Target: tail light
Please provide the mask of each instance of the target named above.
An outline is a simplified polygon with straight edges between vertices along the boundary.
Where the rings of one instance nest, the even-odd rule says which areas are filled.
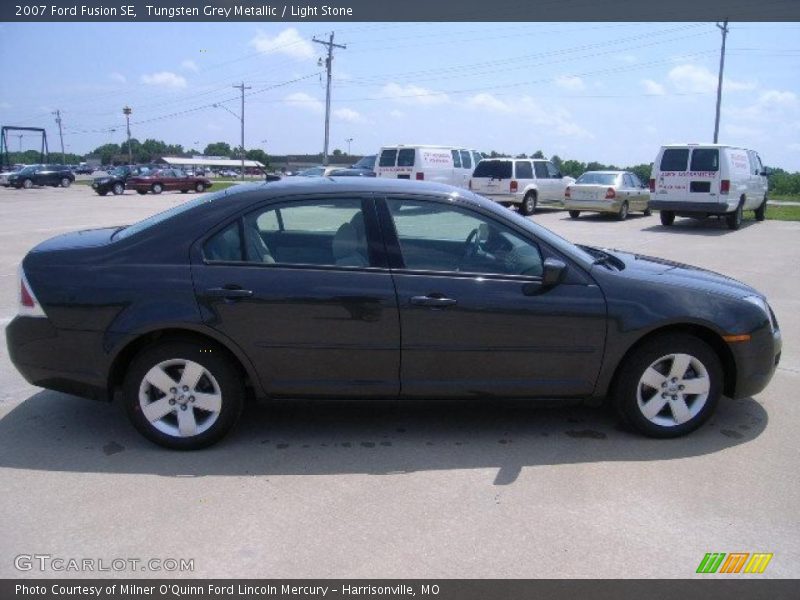
[[[606,200],[610,200],[615,198],[616,197],[616,193],[614,188],[609,187],[606,192],[605,197]]]
[[[35,317],[44,317],[46,316],[33,291],[21,266],[19,272],[19,279],[20,291],[18,313],[21,315]]]
[[[656,189],[656,182],[654,178],[650,178],[649,181],[649,190],[651,193],[655,193]]]
[[[424,172],[417,172],[416,175],[416,180],[420,181],[424,180]]]
[[[730,190],[730,180],[721,180],[720,187],[720,194],[728,194]]]
[[[518,183],[515,179],[510,182],[510,192],[515,194],[518,190]]]
[[[571,198],[571,188],[569,187],[568,186],[565,190],[564,194],[565,198]]]

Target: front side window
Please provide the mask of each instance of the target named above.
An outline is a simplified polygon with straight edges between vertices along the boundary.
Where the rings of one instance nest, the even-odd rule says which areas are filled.
[[[690,171],[698,171],[715,172],[719,170],[719,150],[715,148],[713,149],[696,149],[692,152],[690,168]]]
[[[661,160],[660,167],[660,171],[686,171],[689,157],[689,149],[683,148],[669,148],[664,150]]]
[[[396,229],[405,267],[412,270],[442,272],[459,272],[502,275],[542,276],[542,258],[537,246],[505,226],[471,210],[440,203],[402,199],[388,199],[387,203]]]
[[[395,166],[396,162],[397,154],[397,149],[386,149],[381,152],[379,160],[379,167],[391,167]]]

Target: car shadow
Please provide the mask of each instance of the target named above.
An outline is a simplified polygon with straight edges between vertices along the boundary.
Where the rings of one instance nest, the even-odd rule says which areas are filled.
[[[567,222],[593,222],[591,221],[599,222],[623,224],[630,221],[652,218],[652,215],[647,216],[640,212],[633,212],[629,213],[625,220],[621,221],[612,213],[599,213],[581,212],[579,219],[574,219],[567,214],[560,220]]]
[[[168,451],[149,443],[130,426],[120,406],[95,402],[44,390],[28,398],[0,420],[0,468],[63,472],[149,474],[170,477],[265,475],[394,474],[453,469],[495,469],[494,485],[511,485],[524,467],[618,461],[658,461],[705,455],[754,440],[764,431],[769,418],[763,407],[753,399],[723,400],[716,414],[703,428],[686,437],[667,440],[647,439],[620,426],[610,410],[561,402],[481,401],[400,402],[288,401],[250,404],[237,428],[216,446],[197,452]]]
[[[673,225],[668,227],[662,225],[658,222],[649,227],[644,228],[642,231],[648,231],[668,233],[709,236],[720,236],[730,234],[734,234],[738,231],[728,229],[725,220],[721,218],[709,218],[703,219],[683,218],[677,217]],[[738,232],[743,230],[759,223],[754,220],[744,220]]]

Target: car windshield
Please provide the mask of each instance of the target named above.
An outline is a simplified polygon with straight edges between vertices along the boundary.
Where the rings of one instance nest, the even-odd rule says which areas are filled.
[[[583,174],[576,180],[576,184],[610,185],[615,185],[619,176],[618,174],[612,173],[604,173],[588,172]]]
[[[31,174],[35,172],[36,168],[35,166],[27,166],[20,170],[19,174],[27,175],[25,174]]]

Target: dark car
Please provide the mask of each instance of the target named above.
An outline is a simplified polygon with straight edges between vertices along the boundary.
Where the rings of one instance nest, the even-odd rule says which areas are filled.
[[[351,168],[356,169],[360,169],[370,171],[374,171],[375,163],[376,159],[376,155],[368,155],[361,158],[361,159],[351,166]]]
[[[376,176],[375,172],[370,170],[358,168],[341,168],[333,171],[328,175],[331,177],[341,177],[346,176],[353,177],[374,177]]]
[[[150,440],[172,448],[193,449],[218,441],[238,420],[246,393],[271,398],[441,399],[446,398],[611,398],[622,417],[642,434],[669,438],[695,430],[712,414],[722,394],[738,399],[760,392],[771,379],[781,354],[781,334],[764,296],[747,285],[709,271],[620,251],[573,245],[524,217],[463,189],[431,183],[352,177],[348,178],[299,178],[240,186],[192,200],[130,226],[82,231],[46,240],[26,255],[21,266],[20,313],[6,328],[11,361],[31,384],[98,399],[120,396],[135,427]]]
[[[29,189],[35,186],[40,186],[69,187],[75,180],[75,175],[70,168],[62,165],[32,165],[24,168],[18,172],[13,174],[8,177],[8,185],[12,187]]]
[[[199,193],[203,192],[211,187],[212,183],[209,179],[199,176],[189,176],[179,169],[160,169],[131,177],[126,181],[126,188],[135,190],[140,194],[144,195],[149,191],[155,194],[159,194],[163,191],[179,191],[183,193],[193,190]]]
[[[79,165],[74,170],[76,174],[86,174],[91,175],[94,171],[95,170],[93,166],[87,165]]]
[[[103,197],[110,192],[116,195],[120,195],[124,193],[126,182],[132,176],[146,173],[148,169],[133,166],[121,165],[115,168],[105,176],[98,177],[93,179],[92,186],[93,190]]]

